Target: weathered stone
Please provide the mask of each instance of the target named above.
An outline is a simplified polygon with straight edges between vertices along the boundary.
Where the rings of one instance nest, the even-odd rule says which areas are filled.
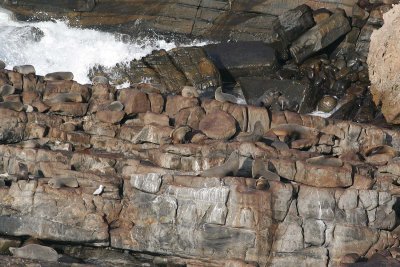
[[[321,246],[325,241],[325,234],[326,226],[324,222],[325,221],[320,220],[310,219],[306,219],[303,224],[304,234],[304,242],[311,245],[317,246]]]
[[[151,110],[150,103],[150,102],[146,94],[137,90],[133,89],[123,89],[119,91],[119,93],[118,100],[125,106],[124,110],[127,115],[135,114],[140,113],[146,113],[146,112]]]
[[[327,221],[332,221],[335,216],[334,210],[336,204],[334,194],[334,190],[330,189],[316,188],[304,186],[301,186],[299,190],[298,206],[298,210],[301,217],[306,218],[322,220]]]
[[[232,137],[236,132],[236,124],[235,120],[232,116],[227,113],[223,111],[217,111],[208,114],[199,122],[199,129],[204,133],[210,138],[221,140],[226,140]]]
[[[371,38],[370,53],[368,54],[369,76],[371,80],[371,91],[375,104],[378,105],[382,104],[382,112],[388,122],[396,124],[400,123],[399,117],[400,111],[398,105],[397,105],[400,94],[398,88],[399,79],[397,73],[400,68],[399,62],[397,61],[395,56],[397,53],[399,45],[397,30],[392,26],[397,24],[400,19],[400,6],[397,5],[390,11],[384,14],[385,25],[378,31],[373,32]],[[382,46],[383,41],[386,45]]]
[[[184,74],[189,82],[196,88],[202,91],[205,91],[210,88],[217,88],[221,83],[219,73],[213,63],[207,58],[205,53],[202,48],[194,47],[189,48],[176,48],[169,51],[168,53],[171,57],[174,63]]]
[[[335,13],[327,19],[318,24],[312,28],[295,41],[292,45],[290,49],[291,54],[295,59],[298,64],[303,61],[313,54],[328,46],[340,37],[350,31],[351,29],[350,23],[346,17],[339,13]]]
[[[88,105],[89,104],[85,103],[65,102],[63,103],[57,103],[53,105],[52,105],[50,110],[51,112],[63,115],[70,116],[83,116],[87,113]]]
[[[176,96],[168,96],[167,99],[166,103],[165,112],[169,117],[174,117],[182,109],[194,107],[198,105],[198,99],[196,98],[188,98],[178,95],[174,95]]]
[[[96,117],[99,121],[107,123],[116,124],[120,122],[124,117],[125,116],[125,112],[123,111],[119,111],[101,110],[103,111],[99,111],[96,113]]]

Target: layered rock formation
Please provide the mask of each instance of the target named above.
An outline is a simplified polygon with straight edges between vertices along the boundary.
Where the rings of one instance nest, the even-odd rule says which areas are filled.
[[[126,250],[157,254],[146,260],[163,263],[196,264],[202,266],[337,266],[341,263],[366,258],[395,261],[398,244],[397,199],[399,192],[397,181],[400,177],[398,155],[400,148],[400,132],[371,126],[332,120],[289,112],[270,111],[265,108],[176,95],[165,96],[136,88],[117,90],[98,77],[94,85],[83,85],[67,80],[44,81],[43,77],[2,70],[0,82],[15,87],[15,91],[5,91],[1,108],[1,144],[0,231],[4,249],[20,244],[28,236],[40,239],[63,255],[59,260],[71,255],[90,263],[90,248],[74,249],[73,244]],[[108,257],[107,266],[121,266],[121,262],[113,262]],[[132,261],[127,257],[118,256],[125,265]],[[373,254],[384,250],[392,254]],[[24,261],[11,260],[17,265]]]
[[[142,31],[149,32],[153,31],[170,34],[172,33],[200,37],[218,39],[259,40],[270,41],[274,40],[273,22],[277,16],[302,4],[307,4],[314,8],[322,7],[331,8],[344,8],[350,16],[352,6],[357,0],[343,1],[327,1],[323,2],[311,0],[281,1],[275,0],[248,1],[244,0],[217,0],[207,1],[193,0],[185,1],[181,0],[165,1],[141,1],[137,0],[131,1],[102,0],[98,1],[88,0],[61,1],[48,1],[44,0],[36,1],[17,1],[5,0],[3,5],[17,14],[18,18],[24,19],[34,17],[45,18],[69,18],[72,23],[77,23],[86,27],[99,27],[107,29],[117,29],[121,32],[130,34]],[[37,10],[43,11],[37,15]]]

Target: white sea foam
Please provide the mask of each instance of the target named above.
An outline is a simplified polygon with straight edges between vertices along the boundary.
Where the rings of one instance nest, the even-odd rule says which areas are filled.
[[[176,47],[176,43],[170,43],[163,40],[138,40],[135,42],[123,42],[113,34],[94,30],[70,27],[65,21],[45,22],[23,22],[15,21],[11,13],[3,9],[0,9],[0,60],[2,60],[7,64],[7,68],[11,68],[16,65],[30,64],[35,66],[36,73],[40,75],[44,75],[51,72],[60,71],[70,71],[74,73],[74,79],[81,83],[85,83],[89,82],[87,75],[90,67],[99,64],[107,67],[111,67],[120,62],[138,59],[150,53],[155,49],[164,49],[168,50]],[[35,27],[41,30],[45,35],[38,41],[33,40],[30,27]],[[194,42],[193,45],[203,45],[206,43]]]

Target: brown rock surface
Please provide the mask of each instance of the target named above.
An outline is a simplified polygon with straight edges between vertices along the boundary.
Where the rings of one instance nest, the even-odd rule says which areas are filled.
[[[199,123],[199,129],[204,133],[210,138],[220,140],[226,140],[232,137],[236,132],[236,122],[234,118],[226,112],[222,111],[216,111],[206,115]]]
[[[400,67],[400,63],[397,59],[397,55],[400,50],[399,36],[400,36],[399,28],[395,26],[400,23],[400,5],[395,5],[392,10],[384,14],[385,25],[380,29],[373,32],[371,36],[370,51],[368,56],[369,72],[369,76],[371,80],[371,92],[376,105],[382,105],[382,112],[389,123],[400,124],[400,109],[398,104],[400,100],[400,90],[398,86],[400,82],[398,74]]]

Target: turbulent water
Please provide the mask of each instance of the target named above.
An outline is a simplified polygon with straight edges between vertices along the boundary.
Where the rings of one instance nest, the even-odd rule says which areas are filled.
[[[120,36],[110,33],[87,29],[83,29],[71,27],[64,21],[32,22],[21,22],[14,20],[12,14],[4,9],[0,9],[0,59],[7,64],[7,68],[11,68],[16,65],[30,64],[35,66],[37,74],[44,75],[49,72],[62,71],[70,71],[74,73],[75,80],[81,83],[86,83],[90,81],[87,76],[89,68],[97,64],[109,67],[114,66],[116,63],[140,58],[148,54],[153,50],[162,48],[167,50],[176,47],[176,43],[170,43],[163,40],[137,40],[133,42],[121,40]],[[202,45],[202,43],[195,42],[196,45]]]

